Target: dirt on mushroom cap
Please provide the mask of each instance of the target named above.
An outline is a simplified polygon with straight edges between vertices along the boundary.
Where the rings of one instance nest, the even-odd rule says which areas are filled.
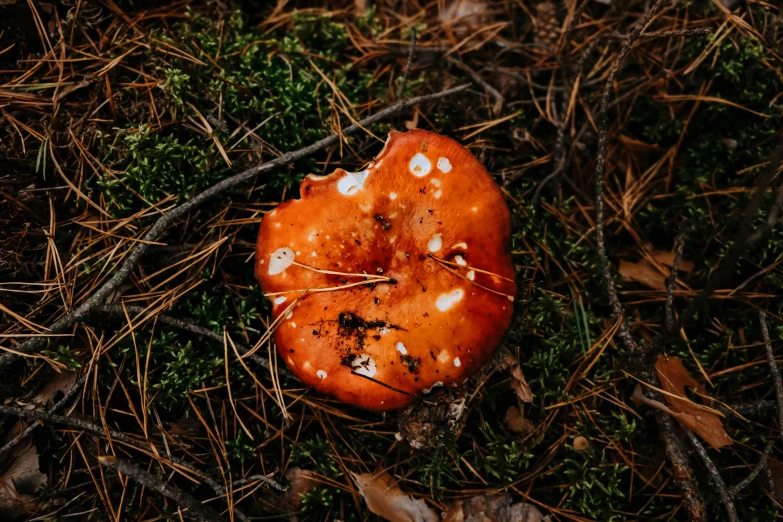
[[[417,129],[406,133],[392,132],[382,153],[363,171],[353,174],[340,169],[328,176],[308,176],[300,187],[300,199],[288,201],[266,215],[259,230],[255,274],[267,294],[274,294],[274,318],[286,314],[274,335],[281,357],[304,382],[343,401],[374,410],[395,409],[409,404],[414,396],[440,385],[458,384],[477,371],[495,349],[511,320],[515,270],[510,255],[510,214],[496,184],[471,153],[450,138]]]

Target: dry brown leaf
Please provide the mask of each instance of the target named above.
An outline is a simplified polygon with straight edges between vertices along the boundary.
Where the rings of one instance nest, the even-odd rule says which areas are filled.
[[[47,482],[47,476],[40,471],[37,450],[35,446],[29,443],[18,445],[12,452],[10,461],[0,476],[0,515],[11,518],[21,515],[34,513],[35,509],[33,495]]]
[[[667,290],[668,269],[663,273],[652,263],[647,258],[643,258],[637,262],[633,262],[625,260],[620,260],[618,270],[624,281],[633,281],[656,290]],[[661,266],[671,268],[673,265],[675,256],[674,252],[659,250],[653,250],[649,244],[644,244],[643,248],[649,255],[653,259]],[[680,259],[679,272],[689,273],[693,271],[694,267],[694,262]]]
[[[441,518],[421,499],[414,499],[400,490],[389,474],[384,472],[377,476],[367,473],[357,474],[351,473],[360,493],[364,498],[371,512],[392,522],[440,522]]]
[[[58,392],[66,394],[73,389],[78,379],[78,372],[66,372],[57,374],[44,385],[30,400],[34,405],[46,408],[52,405]]]
[[[318,482],[314,480],[311,472],[297,467],[288,469],[284,477],[289,481],[290,485],[284,496],[280,499],[279,504],[281,508],[289,512],[294,512],[298,511],[301,505],[303,496],[317,486]]]
[[[506,350],[501,361],[501,366],[503,369],[510,368],[511,372],[511,386],[516,392],[520,400],[527,403],[532,402],[533,396],[521,369],[519,362],[511,353]]]
[[[618,270],[624,281],[633,281],[656,290],[666,290],[666,277],[649,262],[645,258],[637,262],[625,261],[621,259]]]
[[[454,502],[447,507],[443,522],[544,522],[545,518],[535,506],[522,502],[514,504],[511,495],[482,495]]]
[[[453,30],[456,35],[463,35],[471,31],[474,31],[488,24],[491,20],[487,13],[487,5],[481,1],[475,0],[452,0],[439,14],[438,18],[440,22],[445,28]]]
[[[534,424],[528,419],[524,417],[524,411],[516,406],[510,406],[506,413],[505,420],[510,430],[520,433],[525,434],[525,435],[531,433],[535,428]]]
[[[674,252],[660,251],[652,251],[651,256],[660,264],[671,268],[673,265],[675,256]],[[694,263],[683,259],[681,259],[679,266],[679,271],[686,273],[692,272],[694,268]]]
[[[642,393],[641,386],[637,385],[632,398],[635,403],[647,405],[670,414],[684,426],[700,436],[714,448],[718,449],[733,442],[723,427],[722,422],[719,416],[689,399],[685,393],[685,386],[693,388],[703,395],[705,391],[702,385],[687,372],[679,358],[660,356],[656,363],[656,369],[663,390],[667,392],[664,396],[667,404],[648,398]]]

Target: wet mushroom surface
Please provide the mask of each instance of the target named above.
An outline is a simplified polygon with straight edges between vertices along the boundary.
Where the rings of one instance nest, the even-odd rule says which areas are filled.
[[[267,214],[260,227],[256,255],[255,275],[273,303],[276,345],[283,360],[302,381],[349,404],[380,411],[405,407],[417,395],[429,393],[434,387],[461,384],[481,367],[497,346],[512,319],[515,269],[510,256],[510,215],[498,187],[477,159],[454,140],[428,131],[416,130],[404,133],[392,132],[382,152],[361,172],[351,173],[339,168],[328,176],[309,176],[301,183],[300,198],[285,202]]]

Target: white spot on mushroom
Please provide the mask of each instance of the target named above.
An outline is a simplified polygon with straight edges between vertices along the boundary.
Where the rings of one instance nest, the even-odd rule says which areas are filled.
[[[285,320],[291,319],[293,314],[293,310],[289,311],[285,318]]]
[[[455,357],[453,360],[453,363],[455,367],[459,367],[461,366],[461,362],[459,357]]]
[[[437,166],[440,171],[444,173],[448,173],[452,168],[452,166],[448,158],[444,157],[440,157],[437,162]]]
[[[397,194],[395,192],[391,192],[389,195],[390,200],[395,200],[397,198]]]
[[[396,342],[395,347],[400,354],[405,355],[407,355],[407,350],[405,346],[402,342]]]
[[[361,172],[355,173],[346,172],[346,175],[338,181],[337,188],[340,193],[346,195],[352,195],[363,189],[364,184],[368,176],[368,171],[366,170]]]
[[[321,379],[325,379],[327,376],[327,372],[323,370],[318,370],[316,374]]]
[[[419,177],[423,177],[427,175],[431,170],[432,165],[429,159],[421,153],[418,153],[414,155],[409,164],[409,169],[414,176]]]
[[[453,248],[456,248],[467,249],[467,244],[464,242],[460,242],[460,243],[455,244],[451,247]]]
[[[304,370],[305,369],[307,369],[311,368],[311,363],[309,361],[305,361],[303,365]]]
[[[286,270],[294,261],[294,252],[288,248],[280,248],[271,254],[271,259],[268,270],[268,275],[276,275]]]
[[[298,250],[296,253],[296,256],[300,256],[301,254],[300,250],[299,252]]]
[[[375,169],[380,168],[381,164],[383,163],[383,159],[381,159],[381,160],[376,163],[378,164],[375,164]]]
[[[470,270],[466,275],[467,279],[471,281],[475,280],[475,272],[474,270]]]
[[[440,234],[434,234],[428,242],[427,247],[430,252],[436,252],[440,250],[442,246],[442,239]]]
[[[390,329],[386,327],[382,327],[378,329],[378,333],[381,335],[385,335],[389,333],[390,331]],[[385,285],[384,288],[386,287]]]
[[[478,209],[478,207],[475,206],[470,209],[474,212],[476,212]]]
[[[289,323],[292,328],[296,328],[296,326],[297,326],[295,322],[290,322],[292,323]]]
[[[455,256],[455,263],[460,266],[467,266],[467,263],[463,257],[459,255]]]
[[[437,199],[439,199],[442,195],[442,190],[438,190],[434,193],[434,197]]]
[[[312,242],[313,241],[314,241],[317,236],[317,235],[316,231],[311,231],[308,235],[308,241]]]
[[[433,178],[429,181],[436,187],[440,187],[441,185],[441,184],[440,180],[436,178]]]
[[[443,349],[439,354],[437,358],[438,361],[442,363],[446,363],[451,357],[450,353],[447,350]]]
[[[311,257],[317,257],[317,255],[315,251],[312,251],[311,253]]]
[[[274,299],[274,304],[277,305],[284,303],[287,299],[287,297],[285,296],[280,296]]]
[[[446,293],[441,294],[436,301],[436,308],[441,311],[444,312],[450,309],[464,297],[464,291],[458,288]]]
[[[373,358],[366,354],[361,354],[352,361],[351,365],[356,373],[368,377],[373,377],[377,374],[376,364]]]
[[[278,228],[282,227],[281,226],[281,224],[279,223],[275,223],[275,227]]]

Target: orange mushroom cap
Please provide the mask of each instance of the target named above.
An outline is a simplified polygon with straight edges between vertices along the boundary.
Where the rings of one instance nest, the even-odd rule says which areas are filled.
[[[378,411],[400,408],[412,403],[413,397],[440,385],[460,384],[477,371],[497,347],[512,318],[515,270],[510,256],[510,213],[496,184],[472,153],[451,139],[432,132],[417,130],[404,133],[392,132],[381,154],[362,171],[354,174],[338,168],[330,176],[307,176],[300,186],[300,199],[287,201],[268,213],[260,225],[254,274],[273,303],[273,315],[278,323],[274,336],[280,354],[291,370],[305,383],[350,404]]]

